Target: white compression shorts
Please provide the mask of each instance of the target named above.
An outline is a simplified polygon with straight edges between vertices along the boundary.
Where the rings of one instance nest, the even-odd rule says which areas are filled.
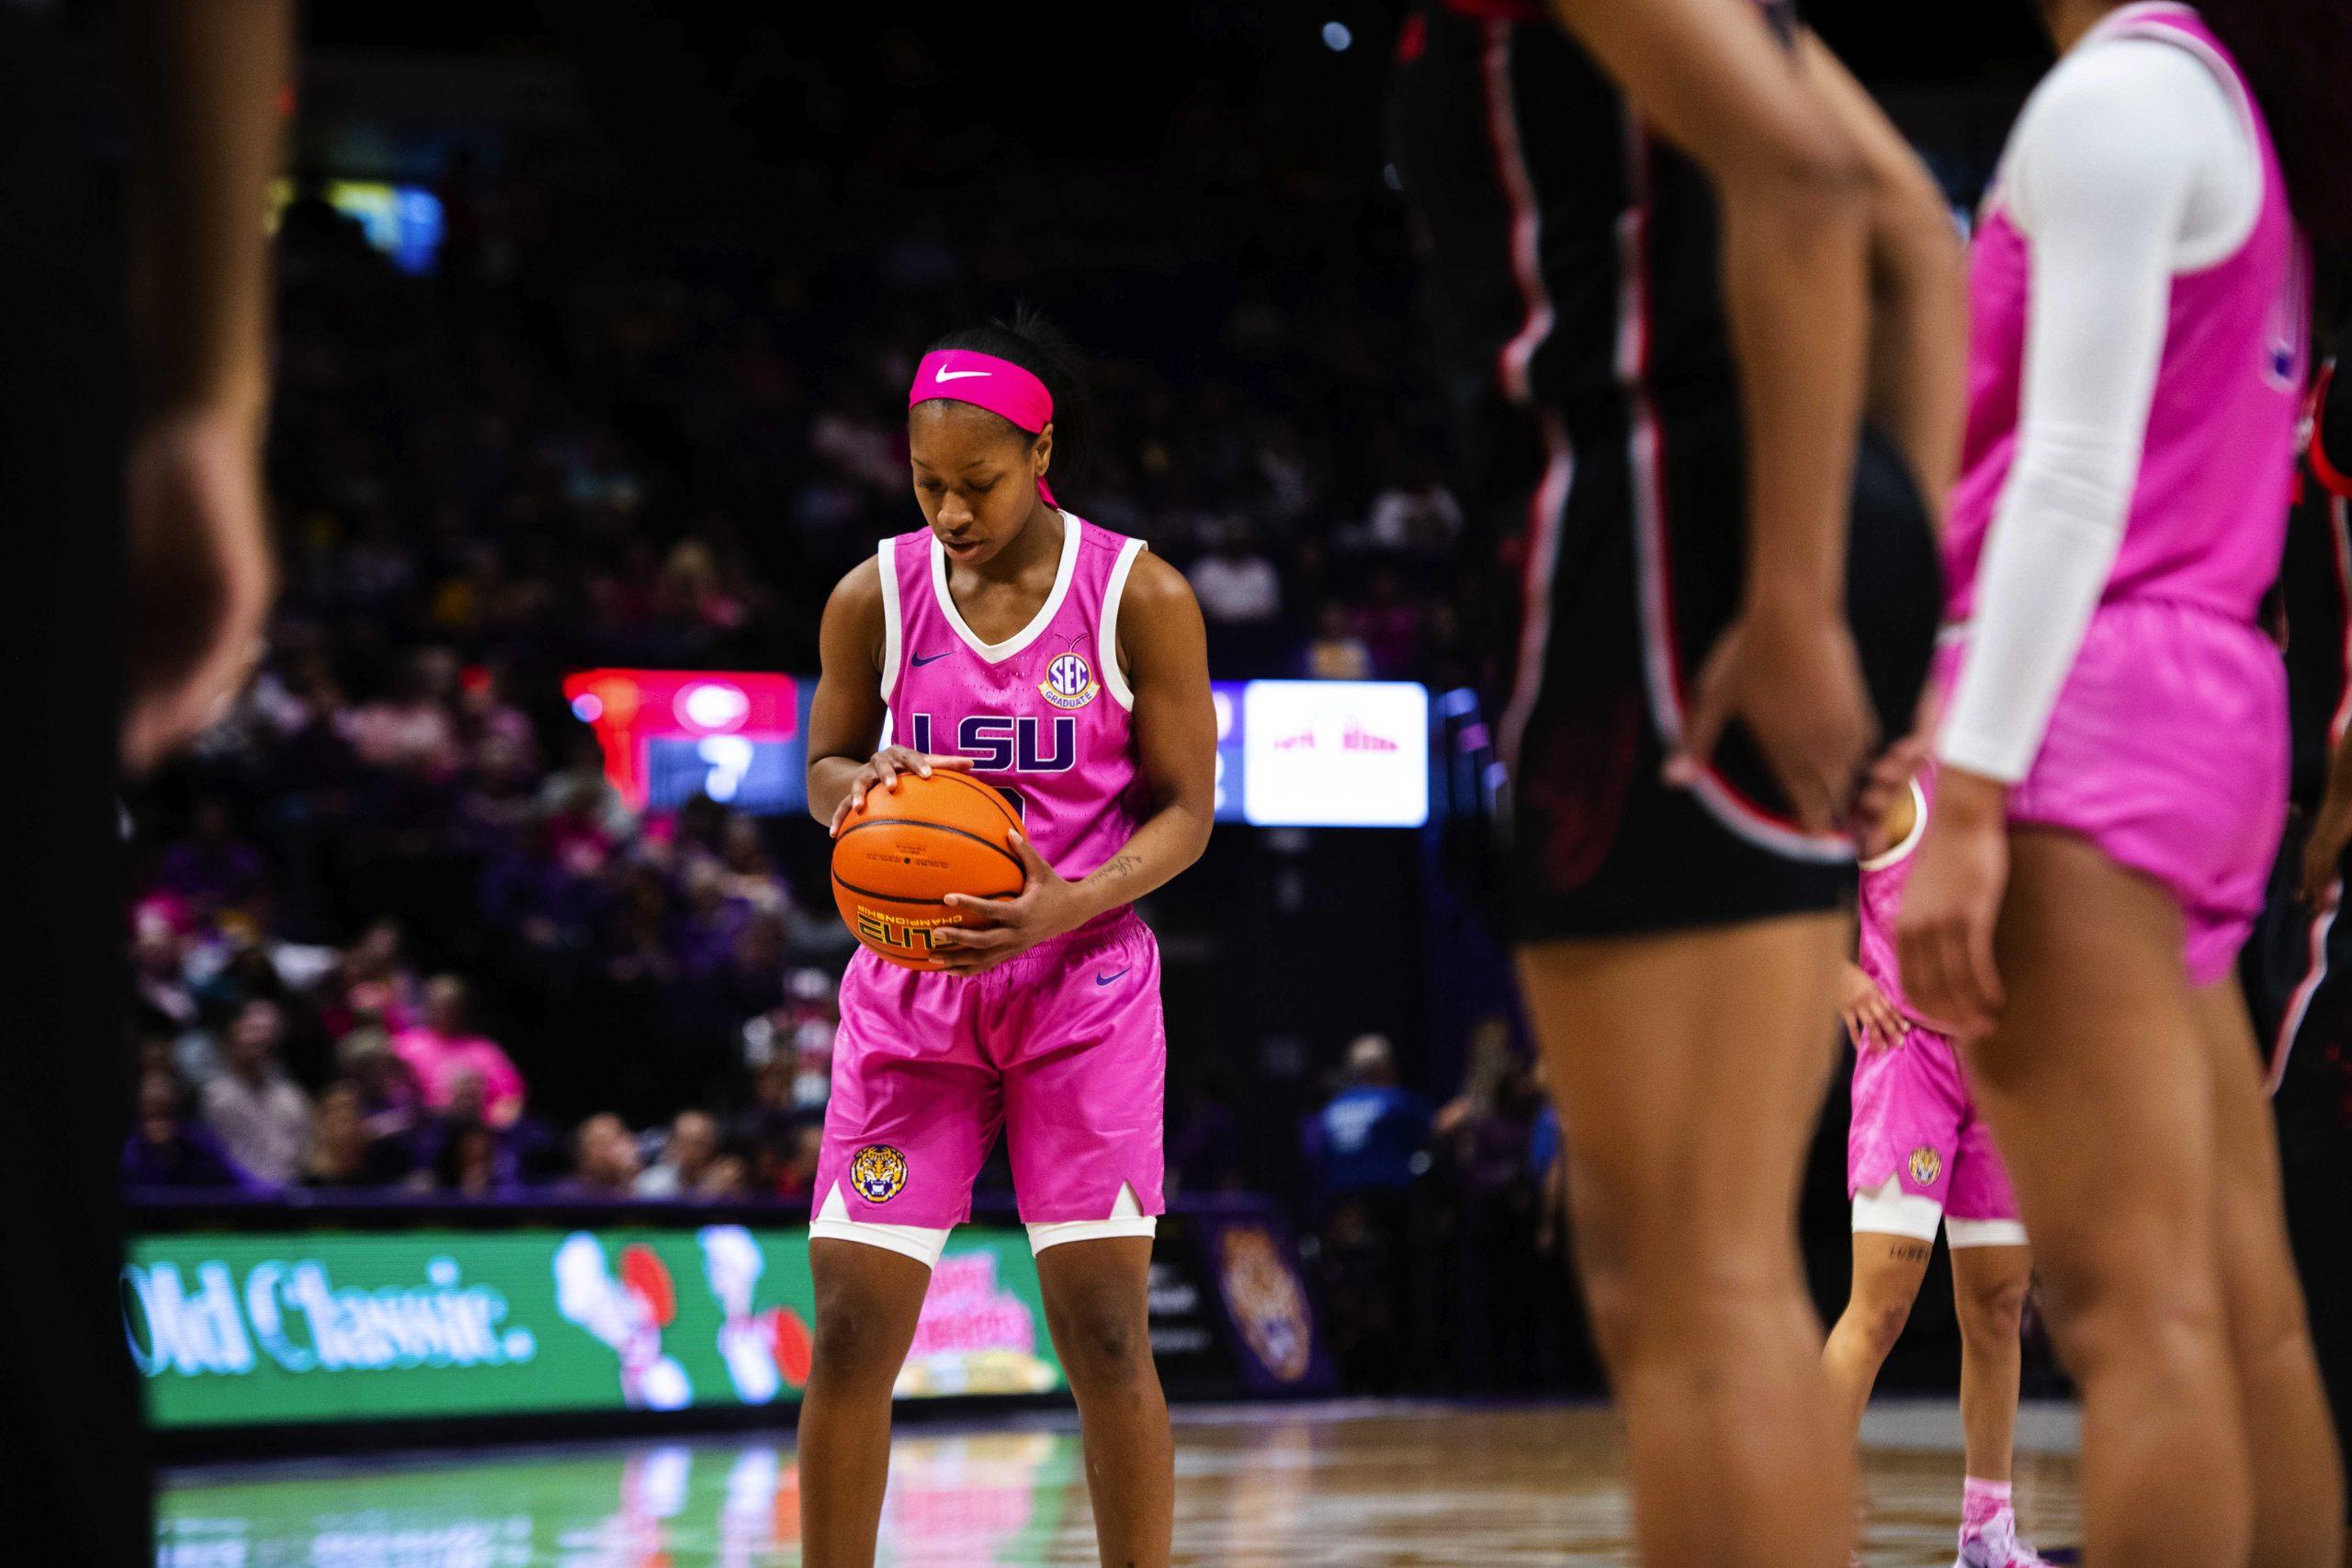
[[[838,1186],[832,1188],[809,1225],[811,1237],[852,1241],[896,1252],[935,1268],[953,1228],[890,1224],[851,1218]],[[1156,1235],[1157,1218],[1143,1214],[1132,1189],[1123,1182],[1109,1215],[1102,1219],[1029,1224],[1027,1228],[1033,1257],[1051,1247],[1091,1239]]]
[[[1932,1243],[1940,1222],[1951,1247],[2030,1245],[2022,1224],[2013,1219],[1975,1219],[1948,1218],[1935,1199],[1903,1191],[1898,1179],[1891,1176],[1878,1187],[1858,1192],[1853,1199],[1852,1230],[1856,1233],[1886,1234]]]

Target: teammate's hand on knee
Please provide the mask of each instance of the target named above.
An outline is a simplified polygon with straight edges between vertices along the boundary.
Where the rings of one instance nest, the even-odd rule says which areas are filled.
[[[899,774],[909,773],[928,778],[934,769],[969,769],[972,759],[964,756],[927,754],[893,745],[876,752],[852,778],[850,790],[834,810],[829,827],[829,834],[837,838],[846,817],[858,808],[870,790],[894,791]]]
[[[1744,609],[1718,639],[1700,674],[1685,720],[1682,742],[1664,766],[1667,783],[1687,788],[1700,782],[1725,725],[1736,717],[1753,737],[1803,828],[1811,832],[1835,832],[1845,820],[1859,776],[1876,735],[1849,630],[1839,614],[1759,602]]]
[[[1947,768],[1940,777],[1937,804],[1922,837],[1897,922],[1899,960],[1905,990],[1919,1010],[1959,1038],[1982,1033],[1993,1027],[2004,1000],[1993,951],[1993,935],[2005,889],[2009,859],[2006,822],[2007,785],[1962,770]]]
[[[985,971],[1082,923],[1090,915],[1075,885],[1063,878],[1043,860],[1024,835],[1008,830],[1006,841],[1023,867],[1025,877],[1023,892],[1009,898],[985,898],[958,894],[946,895],[945,904],[990,922],[987,926],[942,928],[933,934],[933,951],[944,972],[970,975]]]

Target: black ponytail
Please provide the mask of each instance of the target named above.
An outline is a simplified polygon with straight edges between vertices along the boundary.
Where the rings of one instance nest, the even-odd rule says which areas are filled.
[[[1080,356],[1069,338],[1039,310],[1024,301],[1017,304],[1010,321],[994,317],[981,323],[952,331],[931,344],[925,353],[956,350],[981,353],[1014,363],[1037,377],[1053,398],[1055,435],[1052,480],[1057,491],[1067,495],[1084,476],[1084,467],[1079,460],[1083,448],[1074,440],[1090,434],[1092,427],[1091,400]]]
[[[2352,4],[2345,0],[2198,0],[2198,13],[2231,52],[2254,92],[2277,147],[2294,216],[2316,246],[2324,251],[2352,248]]]

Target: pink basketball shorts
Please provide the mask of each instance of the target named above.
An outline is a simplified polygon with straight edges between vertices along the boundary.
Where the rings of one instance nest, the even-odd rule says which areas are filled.
[[[1031,1226],[1106,1219],[1121,1203],[1124,1184],[1141,1216],[1162,1213],[1165,1039],[1155,937],[1133,911],[1122,908],[972,978],[907,969],[861,950],[850,963],[841,988],[841,1017],[814,1197],[820,1210],[831,1210],[836,1188],[849,1221],[944,1229],[969,1218],[973,1183],[1001,1129],[1006,1137],[1021,1218]]]
[[[2012,823],[2064,829],[2088,840],[2117,863],[2161,883],[2181,907],[2186,926],[2184,956],[2191,983],[2201,987],[2226,976],[2264,904],[2267,881],[2284,830],[2289,761],[2285,674],[2278,650],[2257,628],[2200,607],[2163,600],[2125,600],[2099,607],[2066,681],[2034,764],[2010,795]],[[1949,691],[1966,646],[1956,639],[1939,651],[1938,675]]]

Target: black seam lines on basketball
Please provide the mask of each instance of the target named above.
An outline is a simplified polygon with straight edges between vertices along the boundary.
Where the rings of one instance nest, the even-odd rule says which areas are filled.
[[[837,842],[845,840],[855,832],[877,829],[908,826],[919,826],[931,830],[965,838],[996,853],[1007,861],[1025,883],[1025,869],[1017,857],[1001,846],[990,843],[985,837],[963,829],[917,818],[884,818],[855,824],[843,829]],[[872,893],[871,897],[896,897],[892,894]],[[865,891],[844,882],[843,886],[857,891]]]
[[[929,776],[933,778],[949,779],[980,791],[1006,818],[1009,825],[1015,830],[1025,831],[1025,824],[1018,818],[1000,790],[963,772],[953,770],[941,770]]]
[[[862,887],[848,882],[835,873],[831,879],[837,886],[859,896],[884,900],[896,905],[948,908],[943,899],[930,899],[908,897]]]

